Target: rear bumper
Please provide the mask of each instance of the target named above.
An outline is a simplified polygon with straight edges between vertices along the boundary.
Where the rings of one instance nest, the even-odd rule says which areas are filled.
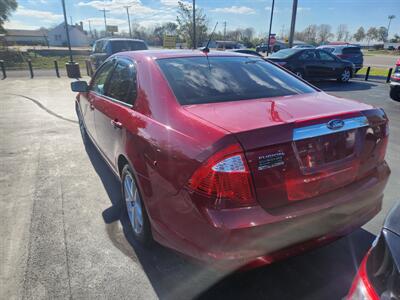
[[[189,256],[223,267],[238,267],[246,265],[257,259],[263,258],[265,263],[269,263],[308,249],[319,246],[346,234],[360,227],[367,222],[380,211],[383,194],[390,172],[387,164],[383,163],[373,174],[357,182],[343,188],[311,200],[300,201],[289,206],[270,210],[266,210],[259,206],[248,208],[213,211],[209,210],[204,213],[209,222],[199,222],[199,218],[194,218],[192,223],[193,229],[187,228],[180,232],[181,238],[178,243],[160,242]]]

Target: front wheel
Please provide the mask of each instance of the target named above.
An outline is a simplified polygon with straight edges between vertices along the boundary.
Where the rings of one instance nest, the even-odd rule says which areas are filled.
[[[145,245],[149,245],[153,241],[152,237],[150,224],[148,216],[140,193],[137,185],[132,171],[129,165],[125,165],[123,169],[121,179],[123,199],[123,206],[126,211],[130,224],[133,234],[134,238],[140,242]]]
[[[338,80],[339,81],[343,83],[347,83],[350,80],[351,76],[351,70],[347,68],[345,68],[339,77]]]

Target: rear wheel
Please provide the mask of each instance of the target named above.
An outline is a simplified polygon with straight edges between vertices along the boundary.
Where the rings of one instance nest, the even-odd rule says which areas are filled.
[[[126,211],[132,231],[134,238],[140,242],[145,245],[149,245],[153,241],[152,237],[150,224],[148,216],[142,200],[141,194],[138,189],[133,173],[129,165],[125,165],[122,171],[121,182],[122,186],[123,202],[123,206]]]
[[[340,75],[338,79],[338,81],[343,82],[341,83],[346,83],[350,80],[351,76],[351,70],[347,68],[346,67]]]
[[[391,99],[395,100],[396,101],[400,102],[400,88],[391,88],[390,91],[390,95]]]

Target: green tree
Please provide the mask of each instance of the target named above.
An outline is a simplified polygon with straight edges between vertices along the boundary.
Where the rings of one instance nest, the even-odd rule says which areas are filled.
[[[378,37],[378,31],[376,27],[370,27],[367,32],[366,34],[367,40],[368,38],[368,43],[372,40],[376,40]]]
[[[382,26],[380,28],[379,26],[378,33],[378,40],[381,41],[386,42],[388,35],[388,31],[386,27]]]
[[[359,27],[355,34],[353,36],[356,41],[359,42],[365,39],[366,35],[364,28],[362,26],[360,27]]]
[[[15,0],[0,0],[0,32],[4,32],[5,30],[3,26],[6,20],[7,21],[8,20],[12,12],[16,10],[18,6],[17,1]]]
[[[180,1],[179,1],[177,21],[178,25],[178,33],[181,39],[185,41],[189,47],[193,47],[193,20],[192,7]],[[202,9],[196,9],[195,11],[196,19],[195,17],[196,27],[196,39],[195,48],[204,43],[207,39],[207,19]]]

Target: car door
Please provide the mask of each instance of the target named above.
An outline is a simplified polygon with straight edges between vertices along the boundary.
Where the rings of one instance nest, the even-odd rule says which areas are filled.
[[[321,77],[326,78],[330,78],[337,77],[340,68],[340,64],[335,57],[335,56],[323,50],[317,50],[317,56],[319,57],[321,68]]]
[[[297,60],[298,62],[298,67],[303,70],[305,77],[309,78],[313,78],[320,77],[322,72],[319,60],[316,54],[316,50],[312,49],[308,49],[310,50],[305,50],[300,53]]]
[[[123,145],[124,137],[126,133],[126,126],[131,126],[130,122],[132,113],[132,106],[136,97],[136,66],[133,61],[123,58],[117,58],[115,61],[115,67],[112,73],[108,79],[107,88],[105,95],[96,101],[95,122],[96,132],[99,145],[110,164],[115,167],[116,161],[116,154]]]
[[[115,64],[111,61],[104,65],[95,73],[89,87],[89,92],[85,94],[81,94],[80,102],[82,114],[84,119],[86,129],[94,141],[97,143],[94,117],[95,111],[95,103],[98,98],[105,93],[105,86],[107,79],[111,72]]]

